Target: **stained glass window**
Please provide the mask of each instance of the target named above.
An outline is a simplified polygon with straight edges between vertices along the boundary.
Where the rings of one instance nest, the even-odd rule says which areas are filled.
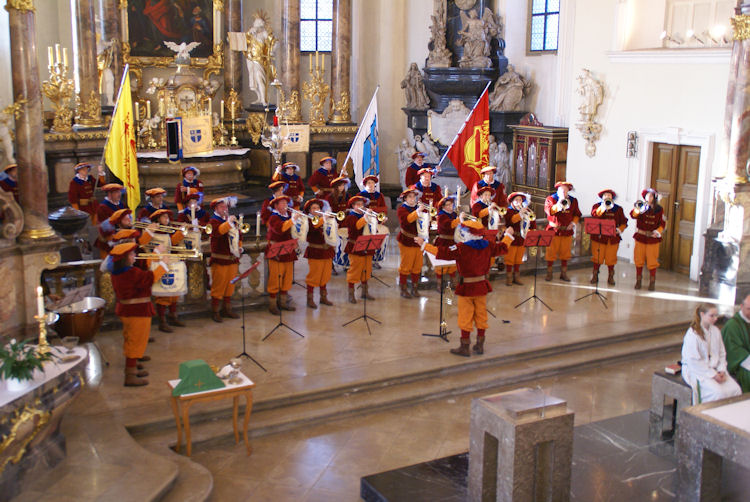
[[[558,41],[560,6],[560,0],[530,0],[531,4],[530,13],[531,13],[529,29],[529,52],[557,51],[558,47]]]
[[[330,52],[332,48],[332,24],[333,4],[333,0],[300,0],[300,48],[302,52]]]

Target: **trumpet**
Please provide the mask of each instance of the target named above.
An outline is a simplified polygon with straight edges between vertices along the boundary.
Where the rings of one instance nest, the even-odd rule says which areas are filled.
[[[463,215],[464,219],[466,219],[472,221],[480,221],[480,218],[474,216],[465,212],[462,212],[461,215]]]
[[[240,233],[245,234],[249,233],[251,228],[250,229],[250,224],[244,222],[244,215],[240,214],[238,219],[238,223],[237,226],[240,232]]]
[[[178,225],[174,224],[166,225],[160,225],[160,224],[156,226],[156,230],[160,232],[173,233],[180,231],[184,234],[188,233],[187,232],[187,225]],[[146,229],[150,227],[152,223],[138,221],[133,223],[133,227],[136,228]]]
[[[177,258],[178,260],[195,259],[200,259],[204,255],[196,250],[191,251],[176,253],[140,253],[136,255],[136,260],[160,260],[166,257]]]
[[[570,200],[567,198],[566,198],[559,201],[560,206],[564,209],[562,210],[568,209],[570,206]]]
[[[429,212],[431,218],[434,218],[437,214],[437,210],[434,206],[425,204],[421,202],[418,202],[418,207]]]
[[[493,208],[497,210],[500,216],[505,216],[507,212],[507,208],[498,206],[498,205],[494,202],[490,204],[489,208],[493,210]]]
[[[307,218],[311,220],[312,224],[315,226],[317,226],[320,220],[319,216],[310,215],[301,211],[297,210],[293,208],[288,208],[290,212],[294,213]]]
[[[382,213],[376,213],[376,212],[372,210],[367,208],[363,208],[361,212],[365,215],[368,215],[377,219],[377,221],[381,223],[386,220],[386,214],[381,212]]]
[[[537,217],[536,218],[536,214],[527,208],[523,208],[520,212],[522,218],[526,219],[529,221],[535,221]]]
[[[331,212],[327,211],[316,211],[319,215],[323,216],[332,217],[339,221],[343,221],[345,219],[346,215],[343,210],[336,213]]]
[[[612,208],[614,204],[612,200],[610,199],[605,199],[602,204],[607,209],[608,209]]]
[[[643,200],[637,200],[634,205],[635,210],[639,212],[643,212],[648,209],[648,207],[647,203]]]
[[[192,229],[201,231],[207,235],[211,235],[212,231],[212,227],[210,225],[200,226],[202,225],[185,224],[186,227],[192,228]]]

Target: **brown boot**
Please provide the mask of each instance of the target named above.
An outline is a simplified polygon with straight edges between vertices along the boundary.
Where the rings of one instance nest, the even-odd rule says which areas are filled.
[[[408,290],[408,285],[404,282],[400,284],[400,296],[404,298],[412,298],[412,297]]]
[[[548,262],[547,268],[547,272],[545,277],[545,281],[552,281],[553,277],[553,275],[552,264],[549,264]]]
[[[616,284],[615,281],[614,277],[615,273],[614,269],[610,269],[608,272],[608,276],[607,283],[608,285],[613,286]]]
[[[278,296],[276,297],[269,298],[269,304],[268,309],[271,314],[275,315],[279,315],[280,311],[278,305]]]
[[[159,323],[158,327],[159,331],[165,332],[168,333],[172,333],[174,330],[169,326],[167,322],[166,317],[163,313],[162,315],[159,315]]]
[[[513,282],[513,272],[511,271],[506,271],[506,280],[505,282],[506,286],[512,286]]]
[[[320,304],[326,305],[328,306],[332,306],[333,304],[328,298],[327,294],[327,290],[321,287],[320,292]]]
[[[590,281],[590,284],[597,284],[598,282],[598,278],[599,272],[598,268],[594,268],[593,271],[592,277]]]
[[[177,304],[173,304],[169,306],[169,312],[167,318],[168,323],[173,326],[181,327],[185,327],[185,324],[178,319],[177,310]]]
[[[373,301],[376,299],[373,296],[369,295],[368,284],[363,282],[362,287],[362,291],[361,298],[363,299],[367,298],[365,299]]]
[[[473,347],[473,351],[475,354],[482,355],[484,352],[484,348],[485,336],[477,336],[477,340],[475,345]]]
[[[642,276],[640,275],[638,275],[636,279],[636,281],[634,289],[636,290],[640,290],[642,287]]]
[[[650,291],[655,291],[655,277],[654,275],[650,276],[650,277],[648,289]]]
[[[292,301],[291,297],[289,297],[287,293],[282,293],[279,295],[280,301],[280,308],[283,310],[291,311],[295,311],[296,309],[297,308],[292,305]]]
[[[522,283],[519,278],[520,276],[520,271],[518,272],[514,271],[513,273],[512,280],[513,284],[519,285],[523,285],[523,281]]]
[[[138,371],[135,367],[126,367],[125,370],[124,386],[144,386],[149,384],[148,380],[139,376]]]
[[[355,297],[355,293],[354,289],[351,284],[348,290],[348,299],[349,303],[354,304],[358,303]]]
[[[314,302],[314,294],[312,291],[308,291],[307,294],[307,307],[313,309],[317,309],[318,305]]]
[[[223,321],[220,315],[220,300],[212,297],[211,299],[212,315],[212,321],[219,323],[223,322]]]
[[[223,317],[234,319],[238,319],[240,316],[232,311],[231,304],[231,297],[224,297],[223,302],[223,306],[220,313]]]
[[[459,347],[455,349],[450,349],[450,353],[461,356],[466,357],[470,357],[470,338],[461,338]]]
[[[412,282],[411,295],[412,297],[417,298],[421,297],[421,296],[418,290],[418,282]]]
[[[565,266],[561,266],[561,268],[560,279],[566,282],[570,282],[571,281],[567,274],[567,265],[563,265]]]

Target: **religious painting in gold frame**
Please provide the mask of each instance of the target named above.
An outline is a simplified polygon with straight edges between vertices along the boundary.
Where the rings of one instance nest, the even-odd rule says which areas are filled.
[[[198,41],[202,44],[191,51],[190,66],[211,69],[221,68],[223,63],[222,22],[223,0],[119,0],[123,41],[122,46],[123,62],[134,68],[153,67],[166,67],[172,65],[176,54],[165,46],[162,41],[171,41],[177,43]]]

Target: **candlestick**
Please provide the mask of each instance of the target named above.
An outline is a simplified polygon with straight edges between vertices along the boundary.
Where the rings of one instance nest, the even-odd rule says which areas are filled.
[[[444,186],[444,190],[443,188],[444,193],[444,197],[446,197],[450,194],[448,192],[448,188],[447,184],[445,185]]]
[[[258,212],[256,214],[256,237],[260,237],[261,218],[261,214],[262,213]]]
[[[41,317],[45,316],[45,311],[43,293],[43,289],[41,286],[37,287],[37,315]]]
[[[48,46],[48,58],[49,66],[53,66],[54,64],[54,59],[53,50],[52,46]]]
[[[63,65],[66,67],[68,67],[68,63],[67,48],[63,48]]]
[[[56,58],[56,62],[59,63],[61,58],[60,53],[60,48],[61,48],[60,44],[55,44],[55,50]]]
[[[151,109],[150,100],[147,100],[146,103],[146,118],[149,119],[151,118]]]

